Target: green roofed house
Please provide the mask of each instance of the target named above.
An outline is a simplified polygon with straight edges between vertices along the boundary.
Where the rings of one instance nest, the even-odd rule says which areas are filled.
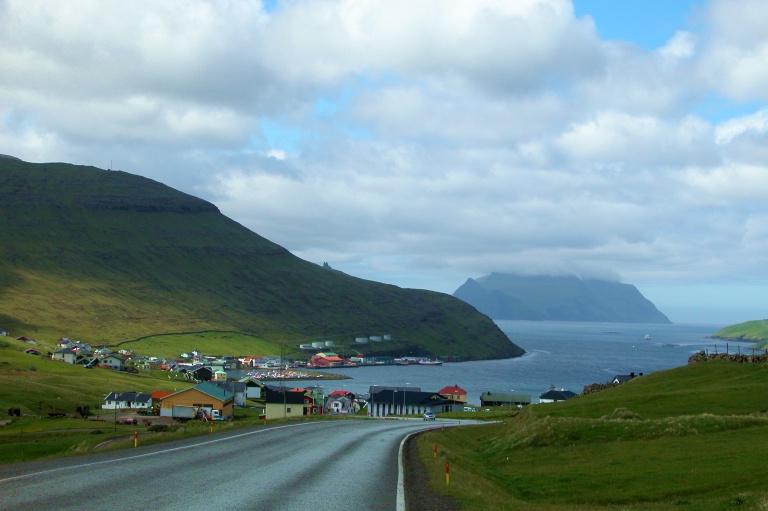
[[[480,396],[481,406],[514,406],[512,405],[521,406],[531,404],[531,396],[527,394],[491,392],[485,392]]]

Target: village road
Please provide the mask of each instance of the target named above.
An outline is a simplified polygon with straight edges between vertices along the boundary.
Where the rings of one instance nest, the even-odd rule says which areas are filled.
[[[194,509],[294,511],[396,510],[398,489],[398,452],[401,441],[408,433],[441,426],[442,421],[426,422],[419,420],[349,420],[306,422],[213,435],[202,438],[84,457],[0,466],[0,510],[187,510]]]

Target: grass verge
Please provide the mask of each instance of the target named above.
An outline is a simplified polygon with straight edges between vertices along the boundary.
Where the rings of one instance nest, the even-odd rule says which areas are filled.
[[[558,404],[534,405],[500,424],[431,431],[418,439],[420,458],[428,468],[433,490],[456,499],[464,509],[483,511],[510,510],[636,510],[661,511],[686,509],[705,511],[736,509],[768,509],[768,475],[763,469],[768,447],[763,441],[768,431],[764,391],[768,373],[762,366],[713,361],[642,377],[625,386]],[[446,485],[446,462],[450,469],[450,485]]]

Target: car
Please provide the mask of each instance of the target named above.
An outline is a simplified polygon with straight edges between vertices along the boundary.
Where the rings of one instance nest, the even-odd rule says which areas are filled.
[[[423,420],[427,421],[428,420],[436,420],[436,417],[434,413],[430,411],[429,412],[425,412],[423,416]]]
[[[121,424],[134,424],[132,425],[138,424],[138,420],[134,418],[122,418],[117,421]]]

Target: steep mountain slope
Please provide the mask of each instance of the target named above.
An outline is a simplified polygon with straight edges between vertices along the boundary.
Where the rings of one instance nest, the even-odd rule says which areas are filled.
[[[528,277],[498,273],[493,273],[475,280],[469,279],[454,292],[454,296],[465,301],[493,319],[627,322],[644,323],[670,323],[669,319],[663,314],[632,285],[600,280],[582,280],[575,277]]]
[[[10,158],[0,158],[0,311],[0,328],[24,335],[65,336],[91,342],[115,342],[153,334],[214,329],[248,331],[276,341],[323,336],[353,336],[388,333],[401,341],[396,346],[380,347],[383,351],[421,351],[475,358],[497,358],[521,355],[522,350],[510,342],[492,321],[450,295],[402,288],[358,279],[302,260],[222,215],[214,205],[151,180],[123,172],[65,164],[33,164]]]

